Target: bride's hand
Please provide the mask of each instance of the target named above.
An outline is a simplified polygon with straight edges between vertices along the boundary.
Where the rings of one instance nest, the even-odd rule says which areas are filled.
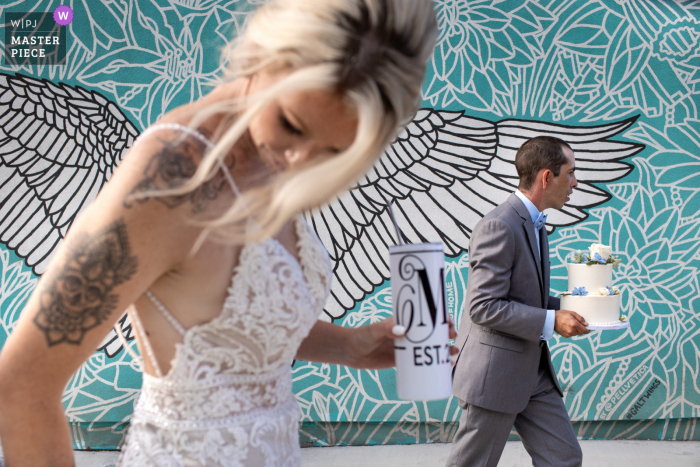
[[[380,322],[354,329],[350,339],[345,343],[348,353],[352,358],[348,366],[361,369],[382,369],[395,367],[394,348],[394,339],[403,336],[405,332],[405,327],[395,324],[393,318],[388,318]],[[453,320],[449,317],[449,338],[454,340],[457,336]],[[456,355],[459,350],[454,346],[450,346],[450,355]]]

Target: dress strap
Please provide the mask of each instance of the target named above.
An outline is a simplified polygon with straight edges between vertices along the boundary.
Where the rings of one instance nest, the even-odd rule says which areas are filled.
[[[129,308],[129,314],[132,324],[137,332],[140,336],[146,353],[153,366],[157,376],[162,379],[163,374],[157,361],[152,347],[139,316],[135,306],[132,304]],[[181,324],[153,293],[147,289],[145,293],[148,298],[152,301],[155,306],[180,334],[184,336],[186,332],[185,328]],[[118,323],[113,327],[123,344],[125,349],[132,357],[140,362],[143,368],[142,358],[135,354],[129,345]]]
[[[184,132],[194,137],[206,145],[208,149],[214,148],[214,144],[205,136],[201,133],[185,125],[174,123],[160,123],[149,126],[143,133],[142,132],[134,143],[134,145],[142,138],[148,134],[160,130],[171,130]],[[218,160],[218,164],[231,188],[235,195],[240,198],[241,194],[229,171],[221,160]]]
[[[136,332],[141,336],[141,340],[144,346],[146,353],[152,364],[156,373],[157,377],[162,378],[163,374],[155,357],[155,354],[143,326],[135,306],[133,304],[128,308],[132,323],[135,327]],[[120,329],[117,333],[121,335]]]
[[[203,143],[209,148],[212,148],[214,146],[208,138],[201,133],[185,125],[180,124],[176,123],[160,123],[149,126],[143,133],[141,133],[137,139],[138,140],[155,131],[162,130],[170,130],[181,131],[190,135],[201,141]]]
[[[178,320],[174,316],[164,305],[151,291],[147,289],[145,293],[155,306],[161,313],[182,336],[184,337],[186,330]]]

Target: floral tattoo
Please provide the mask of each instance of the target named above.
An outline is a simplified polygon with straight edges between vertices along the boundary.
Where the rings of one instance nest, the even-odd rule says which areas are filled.
[[[45,334],[49,347],[65,342],[76,345],[81,343],[86,332],[104,322],[117,305],[118,296],[114,291],[115,287],[130,279],[137,270],[137,258],[131,255],[125,224],[121,219],[93,235],[86,235],[73,241],[63,268],[40,294],[40,309],[34,320],[35,325]]]
[[[132,191],[129,197],[123,203],[126,208],[132,208],[131,199],[141,204],[152,198],[157,200],[172,209],[189,202],[194,214],[205,210],[210,202],[216,199],[225,185],[225,180],[220,174],[206,181],[192,191],[181,195],[159,196],[146,196],[136,197],[132,196],[151,191],[155,192],[166,189],[178,188],[195,174],[198,166],[198,159],[192,154],[202,154],[205,149],[203,143],[188,138],[178,143],[163,141],[164,146],[162,150],[151,158],[144,172],[144,177]]]

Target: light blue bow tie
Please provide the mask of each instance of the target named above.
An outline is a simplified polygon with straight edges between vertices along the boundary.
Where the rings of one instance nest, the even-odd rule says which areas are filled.
[[[534,226],[535,230],[540,230],[545,224],[547,219],[547,215],[542,212],[540,212],[538,217],[534,223]]]

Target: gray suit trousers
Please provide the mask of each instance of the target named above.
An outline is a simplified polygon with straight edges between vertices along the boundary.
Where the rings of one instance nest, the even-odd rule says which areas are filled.
[[[512,427],[515,427],[522,440],[524,446],[532,458],[534,467],[580,467],[582,463],[582,453],[562,399],[555,387],[549,372],[541,366],[538,371],[538,382],[525,409],[521,412],[516,414],[493,411],[460,401],[460,405],[463,409],[459,427],[454,437],[452,450],[446,467],[493,467],[497,466]]]

